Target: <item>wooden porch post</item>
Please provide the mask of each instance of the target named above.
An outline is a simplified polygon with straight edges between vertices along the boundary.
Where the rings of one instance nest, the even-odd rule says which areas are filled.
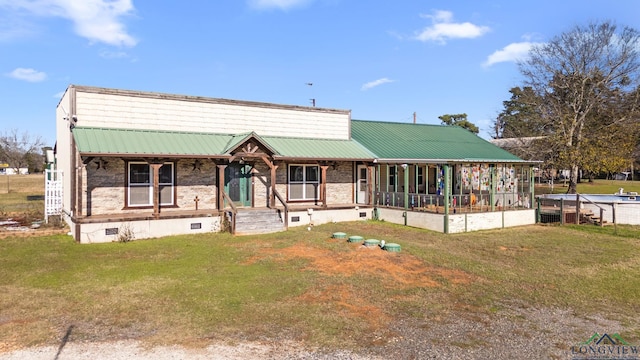
[[[449,204],[451,192],[451,183],[450,168],[449,164],[444,164],[444,233],[447,234],[449,233]]]
[[[320,196],[322,204],[323,207],[327,207],[326,192],[326,176],[327,170],[329,166],[325,165],[320,165],[321,171],[321,177],[320,192]]]
[[[270,168],[270,182],[271,186],[270,197],[269,203],[271,208],[275,208],[276,204],[275,197],[276,188],[277,168],[280,166],[266,159],[264,160]]]
[[[420,165],[416,164],[415,163],[413,167],[414,169],[414,176],[413,180],[414,186],[414,190],[413,192],[417,194],[418,192],[419,194],[419,177],[418,179],[419,170],[418,170]]]
[[[77,189],[76,199],[77,203],[75,215],[77,219],[83,216],[83,176],[86,166],[79,157],[79,155],[77,155],[79,159],[78,163],[76,177],[77,175],[76,191]]]
[[[151,166],[153,173],[153,215],[155,219],[158,219],[160,214],[160,200],[159,177],[159,170],[163,164],[161,163],[153,163],[149,165]]]
[[[535,204],[534,198],[535,196],[534,191],[535,193],[535,177],[534,166],[530,164],[529,169],[529,179],[530,177],[529,190],[530,194],[529,195],[530,208],[533,208]]]
[[[407,163],[402,165],[403,171],[403,178],[404,182],[403,186],[404,194],[404,209],[406,210],[408,209],[409,193],[409,180],[410,170],[409,172],[410,167]],[[405,223],[406,221],[406,215],[405,217]]]
[[[377,165],[376,178],[376,189],[377,191],[381,191],[381,168],[380,164]]]
[[[270,200],[269,204],[270,203],[271,207],[275,207],[275,201],[276,181],[276,171],[278,166],[276,165],[275,165],[270,167],[270,179],[271,185]]]
[[[495,164],[490,164],[489,168],[490,172],[490,208],[492,212],[495,211],[495,206],[496,180],[496,172],[497,170]]]
[[[425,194],[429,194],[429,165],[427,164],[425,164],[424,182],[425,188],[424,192]]]
[[[218,173],[217,180],[218,178],[217,191],[216,206],[218,210],[222,210],[224,207],[224,195],[223,197],[225,178],[225,170],[227,166],[226,164],[224,165],[216,165],[218,170]]]
[[[368,191],[368,198],[367,205],[371,205],[375,202],[373,201],[374,195],[374,186],[373,188],[374,180],[374,167],[372,166],[367,166],[368,176],[369,181],[368,182],[367,193]]]

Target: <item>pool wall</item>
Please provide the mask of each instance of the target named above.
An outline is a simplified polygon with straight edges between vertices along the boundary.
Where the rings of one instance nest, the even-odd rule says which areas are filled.
[[[596,216],[600,216],[600,209],[603,209],[602,216],[602,220],[612,223],[631,225],[640,225],[640,196],[631,196],[634,200],[626,200],[625,196],[621,196],[608,194],[581,194],[580,208],[584,210],[591,210]],[[564,206],[567,208],[575,207],[576,194],[548,194],[540,197],[544,199],[564,200]]]

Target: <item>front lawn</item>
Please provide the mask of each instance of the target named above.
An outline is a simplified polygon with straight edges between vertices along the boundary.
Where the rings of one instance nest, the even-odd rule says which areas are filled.
[[[72,326],[74,340],[138,339],[152,343],[203,344],[212,339],[296,339],[312,345],[351,348],[368,345],[396,319],[411,318],[427,322],[442,321],[443,316],[470,316],[477,313],[490,314],[514,302],[533,308],[563,308],[585,317],[599,314],[626,324],[628,333],[640,335],[635,315],[640,311],[640,232],[638,228],[624,227],[623,236],[615,236],[607,228],[536,226],[448,235],[380,222],[324,224],[313,229],[295,228],[287,232],[267,235],[238,237],[222,234],[179,236],[122,243],[79,245],[67,236],[20,238],[11,237],[0,240],[0,350],[38,344],[55,344]],[[392,253],[330,238],[336,231],[399,243],[402,252]]]

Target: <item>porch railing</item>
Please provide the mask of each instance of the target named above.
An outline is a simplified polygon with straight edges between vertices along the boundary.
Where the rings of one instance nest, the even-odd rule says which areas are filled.
[[[449,205],[450,213],[463,212],[483,212],[495,210],[508,210],[531,207],[531,195],[525,192],[515,193],[497,193],[492,196],[487,192],[451,195]],[[407,206],[405,207],[405,193],[401,192],[390,192],[378,191],[374,193],[374,204],[378,206],[405,208],[413,210],[440,213],[444,212],[445,199],[444,195],[409,193],[407,197]]]
[[[284,220],[285,230],[288,230],[288,215],[289,209],[288,205],[280,193],[275,189],[273,189],[273,193],[275,197],[276,198],[280,201],[284,208]]]
[[[226,191],[222,191],[222,193],[224,201],[224,207],[223,209],[226,213],[227,209],[230,209],[229,214],[229,220],[230,230],[231,234],[235,234],[236,222],[237,209],[235,205],[229,196]]]

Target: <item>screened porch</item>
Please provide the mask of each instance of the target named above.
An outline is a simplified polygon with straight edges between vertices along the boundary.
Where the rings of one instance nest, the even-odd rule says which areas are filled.
[[[451,213],[500,211],[532,208],[533,194],[533,166],[529,164],[454,163],[436,164],[427,163],[417,164],[389,164],[377,164],[375,187],[373,193],[373,205],[383,207],[398,208],[436,213]]]

